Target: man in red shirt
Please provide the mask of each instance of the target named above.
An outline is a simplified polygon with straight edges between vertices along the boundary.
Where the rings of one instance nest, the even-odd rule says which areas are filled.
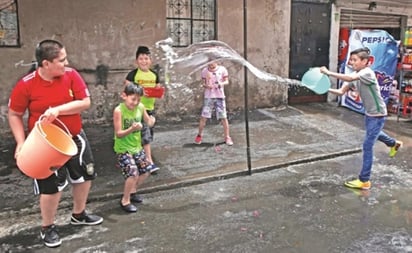
[[[34,179],[35,194],[39,194],[39,198],[42,221],[41,237],[45,245],[49,247],[56,247],[60,245],[61,241],[54,222],[62,192],[69,181],[72,185],[73,205],[71,221],[72,225],[96,225],[103,222],[103,217],[86,213],[86,202],[91,186],[91,182],[95,177],[93,158],[88,140],[82,128],[81,112],[89,108],[91,103],[88,89],[84,81],[76,70],[67,67],[68,63],[65,47],[60,42],[53,40],[44,40],[38,44],[35,54],[38,68],[25,76],[18,81],[11,93],[9,101],[8,120],[16,142],[15,159],[17,157],[26,137],[23,121],[23,114],[28,110],[28,131],[32,130],[37,120],[43,115],[42,120],[50,124],[58,118],[68,129],[78,147],[79,153],[71,158],[67,163],[46,179]],[[34,156],[33,159],[43,159]],[[60,123],[56,125],[61,127]]]

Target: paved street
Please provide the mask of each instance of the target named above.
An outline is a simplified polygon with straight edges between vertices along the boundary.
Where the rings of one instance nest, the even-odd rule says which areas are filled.
[[[150,177],[140,191],[145,199],[137,214],[126,214],[119,208],[119,200],[123,183],[121,176],[114,166],[114,156],[111,150],[111,126],[86,127],[96,158],[96,165],[99,175],[90,194],[88,209],[103,216],[105,220],[102,225],[93,227],[72,227],[69,223],[71,201],[69,193],[65,192],[56,223],[59,227],[63,243],[58,249],[45,248],[39,238],[39,216],[37,200],[31,193],[31,180],[21,175],[13,166],[11,155],[13,147],[10,143],[1,145],[2,157],[0,164],[0,186],[3,194],[0,198],[0,252],[289,252],[412,252],[412,168],[409,154],[412,149],[412,122],[402,119],[399,123],[394,116],[389,117],[386,126],[388,133],[404,141],[404,146],[394,160],[388,157],[388,148],[381,143],[376,144],[371,191],[351,190],[343,187],[343,182],[357,175],[361,165],[360,149],[363,138],[362,115],[331,104],[313,104],[286,108],[282,110],[266,109],[255,110],[250,113],[250,150],[252,166],[252,175],[248,175],[244,120],[241,114],[233,114],[231,121],[232,137],[235,143],[231,148],[221,143],[222,127],[215,122],[209,122],[205,135],[205,143],[199,146],[191,144],[196,133],[197,119],[172,124],[159,121],[153,146],[153,153],[161,169],[157,175]]]

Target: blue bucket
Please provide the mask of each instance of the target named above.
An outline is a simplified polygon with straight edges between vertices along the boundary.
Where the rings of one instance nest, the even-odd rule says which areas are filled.
[[[313,67],[315,68],[310,68],[303,76],[301,81],[302,85],[306,87],[311,90],[317,94],[322,94],[327,93],[331,85],[330,80],[328,76],[320,72],[320,68],[318,67]]]

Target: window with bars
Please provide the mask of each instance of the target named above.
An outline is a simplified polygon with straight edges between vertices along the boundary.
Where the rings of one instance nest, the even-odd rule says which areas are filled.
[[[186,47],[193,43],[216,39],[216,0],[167,0],[167,28],[168,36],[173,39],[173,46],[180,47]]]
[[[17,0],[0,0],[0,47],[11,47],[20,46],[19,35],[19,30],[17,8]]]

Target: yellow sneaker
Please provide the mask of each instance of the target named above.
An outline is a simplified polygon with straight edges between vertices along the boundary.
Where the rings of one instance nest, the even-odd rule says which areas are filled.
[[[371,185],[371,182],[369,181],[363,182],[358,179],[356,179],[354,180],[345,182],[344,185],[347,187],[357,189],[361,189],[365,190],[370,189]]]
[[[397,153],[400,147],[402,147],[403,143],[404,142],[398,141],[397,140],[394,146],[390,148],[389,157],[391,157],[391,158],[395,156]]]

